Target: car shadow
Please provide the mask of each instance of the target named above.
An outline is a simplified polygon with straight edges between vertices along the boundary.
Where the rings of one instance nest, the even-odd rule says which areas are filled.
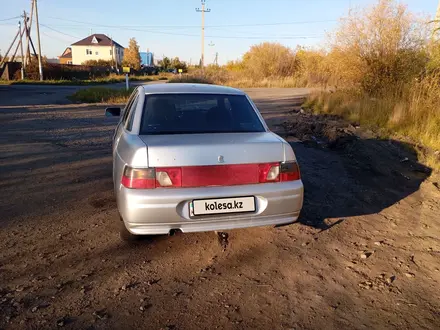
[[[370,139],[366,140],[354,140],[335,150],[322,147],[306,145],[302,143],[292,143],[299,162],[305,189],[304,207],[299,222],[303,224],[322,229],[327,229],[342,222],[343,218],[378,213],[419,190],[421,183],[431,175],[431,169],[419,163],[414,148],[408,144],[391,140]],[[330,218],[337,218],[335,222],[325,222]]]
[[[305,189],[304,206],[298,222],[308,226],[326,230],[343,222],[345,218],[377,213],[399,202],[419,190],[420,185],[431,175],[432,170],[419,162],[416,147],[412,144],[391,139],[382,139],[370,131],[365,130],[334,115],[322,114],[312,114],[301,108],[304,98],[300,97],[292,97],[279,100],[256,100],[257,105],[271,130],[278,134],[289,142],[294,150],[298,160]]]

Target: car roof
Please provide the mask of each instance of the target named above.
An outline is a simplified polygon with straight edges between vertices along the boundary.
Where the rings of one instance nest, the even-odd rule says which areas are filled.
[[[223,86],[207,84],[176,83],[162,83],[160,84],[143,84],[142,86],[146,94],[154,94],[183,93],[206,94],[218,94],[241,95],[246,95],[243,91],[234,88]]]

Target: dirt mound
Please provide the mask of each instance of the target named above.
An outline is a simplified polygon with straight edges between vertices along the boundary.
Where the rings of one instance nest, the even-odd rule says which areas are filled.
[[[301,110],[292,112],[290,118],[284,121],[281,125],[284,131],[284,135],[288,137],[293,137],[303,142],[307,143],[307,142],[325,147],[334,148],[339,148],[357,139],[356,132],[357,128],[349,123],[342,120],[339,117],[331,115],[319,115],[319,116],[308,113],[301,109]]]

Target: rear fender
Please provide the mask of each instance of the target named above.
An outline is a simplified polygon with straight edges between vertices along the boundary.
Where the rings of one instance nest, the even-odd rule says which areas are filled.
[[[148,167],[148,158],[147,147],[145,143],[136,135],[129,133],[124,129],[117,147],[116,152],[114,159],[113,171],[114,177],[115,188],[121,187],[120,186],[123,171],[125,166],[128,166],[140,168],[144,168]]]
[[[284,141],[283,145],[284,153],[284,160],[287,161],[296,161],[296,157],[294,152],[293,149],[290,144],[285,141]]]

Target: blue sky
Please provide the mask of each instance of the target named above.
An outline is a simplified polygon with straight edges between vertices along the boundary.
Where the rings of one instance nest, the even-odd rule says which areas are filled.
[[[119,1],[97,0],[38,0],[41,28],[42,52],[49,57],[55,57],[61,54],[68,45],[93,33],[105,33],[124,46],[127,46],[129,37],[136,37],[142,51],[150,50],[154,52],[156,59],[160,59],[163,55],[171,57],[178,56],[184,60],[198,63],[200,56],[200,32],[201,14],[195,11],[195,7],[201,7],[200,0],[131,0]],[[293,48],[298,45],[317,46],[324,43],[326,34],[337,26],[339,18],[347,13],[349,7],[366,6],[373,4],[373,0],[206,0],[206,6],[212,10],[206,16],[205,63],[212,63],[217,52],[221,64],[238,58],[254,44],[265,41],[276,41]],[[23,10],[30,11],[30,0],[0,0],[2,4],[0,14],[0,51],[3,55],[16,32],[16,20],[1,21],[22,14]],[[434,16],[439,0],[403,0],[412,11]]]

